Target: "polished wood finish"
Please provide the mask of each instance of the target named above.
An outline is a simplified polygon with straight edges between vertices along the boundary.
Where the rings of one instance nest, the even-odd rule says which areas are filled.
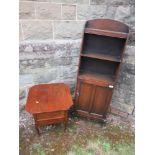
[[[95,20],[90,20],[86,22],[85,28],[91,28],[101,30],[105,30],[112,31],[116,32],[129,33],[129,27],[125,24],[121,22],[109,19],[93,19]]]
[[[107,110],[110,100],[109,101],[110,96],[111,98],[112,90],[106,87],[94,86],[95,91],[94,95],[94,99],[92,105],[90,113],[92,113],[97,114],[102,116],[103,115],[104,115]]]
[[[101,54],[97,54],[99,53],[95,54],[90,52],[91,53],[85,54],[81,54],[81,56],[85,57],[98,59],[101,60],[105,60],[117,62],[121,62],[122,61],[118,58],[113,56]]]
[[[91,53],[98,54],[105,56],[109,56],[113,57],[112,56],[118,59],[121,59],[122,52],[120,51],[122,51],[125,40],[126,39],[121,39],[117,38],[104,36],[100,35],[89,34],[85,34],[84,37],[84,42],[85,44],[83,46],[82,54],[87,54]]]
[[[125,47],[129,34],[129,30],[128,26],[118,21],[107,19],[96,19],[94,20],[90,20],[86,22],[83,35],[83,39],[81,47],[81,51],[80,55],[78,72],[77,79],[76,89],[75,94],[75,108],[78,114],[78,115],[93,119],[104,120],[109,104],[110,104],[113,92],[118,75]]]
[[[90,72],[91,73],[103,75],[107,75],[111,77],[115,77],[116,71],[116,70],[118,67],[119,63],[117,62],[113,62],[100,60],[91,58],[85,58],[85,57],[83,58],[82,56],[81,60],[80,69],[80,74],[81,72],[86,73]]]
[[[65,128],[66,129],[67,122],[68,118],[68,111],[69,109],[72,105],[72,98],[70,94],[70,90],[68,86],[62,83],[58,83],[54,84],[43,84],[32,86],[29,91],[26,106],[26,111],[32,113],[35,121],[35,127],[36,127],[38,134],[39,132],[38,126],[39,128],[39,126],[51,124],[56,123],[64,122]]]
[[[79,87],[76,96],[79,96],[77,97],[76,98],[76,103],[79,103],[77,104],[76,105],[76,109],[79,114],[80,111],[80,114],[85,115],[88,117],[89,117],[89,114],[92,119],[95,115],[95,118],[99,117],[101,120],[101,118],[103,119],[105,118],[105,114],[107,110],[108,106],[110,102],[110,99],[112,95],[112,89],[109,89],[109,87],[103,84],[102,85],[99,83],[94,81],[91,83],[88,79],[87,81],[79,80],[78,79],[78,83]]]
[[[90,34],[102,35],[115,37],[120,38],[127,38],[128,34],[126,33],[113,31],[103,30],[88,28],[86,28],[84,32]]]
[[[115,78],[112,78],[112,77],[108,75],[97,74],[89,73],[90,72],[87,73],[79,74],[78,79],[80,79],[85,82],[92,84],[96,83],[94,84],[97,85],[102,86],[106,86],[113,85],[114,84],[113,79]]]
[[[93,85],[92,85],[88,83],[87,83],[82,82],[78,84],[80,84],[79,92],[77,92],[78,97],[79,95],[78,102],[81,103],[77,105],[77,109],[79,109],[83,111],[88,111],[88,107],[92,106],[89,104],[91,104],[92,96]]]

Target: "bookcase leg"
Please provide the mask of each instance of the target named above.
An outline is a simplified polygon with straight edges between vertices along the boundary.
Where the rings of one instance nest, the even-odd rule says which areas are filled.
[[[37,125],[35,125],[35,128],[38,134],[39,136],[40,134],[39,129]]]
[[[105,125],[106,123],[106,117],[107,119],[106,114],[103,114],[103,121],[102,121]]]

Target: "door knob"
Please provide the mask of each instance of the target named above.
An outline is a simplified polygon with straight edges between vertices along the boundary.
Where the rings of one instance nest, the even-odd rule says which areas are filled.
[[[110,88],[111,88],[115,87],[112,85],[107,86]]]
[[[76,96],[79,96],[79,92],[75,93],[78,95]]]

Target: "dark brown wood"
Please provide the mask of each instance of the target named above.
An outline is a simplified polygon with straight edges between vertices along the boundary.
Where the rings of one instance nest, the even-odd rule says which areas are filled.
[[[66,130],[68,121],[68,111],[66,111],[65,115],[64,128],[64,132]]]
[[[127,38],[128,34],[126,33],[113,31],[103,30],[88,28],[86,28],[84,32],[90,34],[102,35],[115,37],[118,38]]]
[[[89,52],[91,53],[85,54],[81,54],[81,56],[85,57],[98,59],[101,60],[105,60],[117,62],[121,62],[121,60],[117,57],[116,57],[109,55],[100,54],[96,53],[97,54],[93,53]]]
[[[118,68],[119,64],[118,62],[114,62],[99,60],[100,59],[88,58],[82,57],[81,60],[80,68],[79,72],[82,73],[88,73],[104,75],[108,75],[110,77],[115,77],[115,73],[117,68]]]
[[[125,24],[119,21],[108,19],[93,19],[95,20],[91,20],[87,21],[85,27],[87,28],[91,28],[95,29],[104,30],[112,31],[116,32],[129,33],[129,27]]]
[[[77,105],[77,109],[83,110],[84,111],[88,111],[88,107],[90,107],[92,94],[93,93],[92,91],[93,85],[92,85],[88,83],[80,82],[80,86],[78,91],[76,95],[78,96],[78,102],[81,103]]]
[[[112,91],[109,87],[104,85],[105,86],[97,86],[99,85],[95,83],[91,84],[90,85],[89,81],[83,82],[83,80],[77,82],[81,83],[78,85],[80,85],[76,95],[78,99],[77,102],[80,103],[76,105],[76,109],[79,110],[80,110],[85,113],[101,117],[103,117],[104,114],[107,110],[109,103],[110,102],[109,97],[111,97]]]
[[[97,114],[102,116],[107,110],[107,106],[108,107],[110,101],[109,100],[109,96],[111,96],[112,90],[110,88],[106,87],[94,86],[95,92],[93,102],[90,113]]]
[[[118,75],[124,52],[127,39],[129,35],[129,30],[128,26],[118,21],[107,19],[96,19],[94,20],[90,20],[86,22],[83,34],[83,38],[81,46],[81,52],[79,61],[79,65],[77,79],[77,83],[75,93],[75,108],[80,116],[82,116],[93,119],[104,120],[107,110],[111,101],[112,96],[115,85]]]
[[[114,82],[114,78],[110,76],[101,74],[97,74],[91,73],[87,72],[89,73],[83,73],[79,74],[78,79],[80,79],[84,82],[86,82],[90,84],[94,84],[100,86],[107,86],[108,88],[109,85],[113,85],[114,84],[113,80]]]
[[[28,95],[26,106],[26,111],[32,113],[35,121],[35,127],[39,135],[39,126],[51,124],[55,123],[59,123],[64,122],[65,130],[67,126],[68,116],[68,111],[69,109],[72,105],[72,98],[70,94],[70,90],[68,86],[62,83],[57,83],[55,84],[44,84],[36,85],[30,88]]]
[[[84,37],[84,42],[85,44],[83,45],[82,54],[87,54],[91,53],[98,54],[105,56],[105,55],[110,56],[112,56],[118,59],[120,59],[122,54],[123,46],[124,48],[125,39],[121,39],[113,37],[98,35],[90,34],[85,34]]]

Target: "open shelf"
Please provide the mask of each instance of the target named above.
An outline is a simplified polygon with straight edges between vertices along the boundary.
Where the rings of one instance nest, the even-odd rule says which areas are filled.
[[[115,79],[115,77],[113,76],[102,74],[95,73],[91,72],[82,72],[82,70],[79,74],[78,78],[83,80],[90,81],[88,80],[98,82],[103,82],[109,84],[113,84]]]
[[[94,58],[102,60],[105,60],[117,62],[121,62],[120,57],[116,57],[109,55],[102,54],[96,53],[89,53],[85,54],[81,54],[81,56],[90,58]],[[84,53],[85,53],[85,52],[84,51]]]
[[[84,32],[90,34],[103,35],[111,37],[122,38],[127,38],[128,34],[126,33],[113,31],[103,30],[96,29],[90,28],[85,28]]]
[[[120,63],[118,62],[109,61],[105,60],[104,61],[99,59],[96,59],[88,57],[81,57],[80,67],[79,70],[79,74],[80,78],[84,79],[96,81],[96,80],[99,81],[107,81],[107,83],[112,83],[115,79],[115,77],[117,69],[118,68]]]
[[[102,56],[108,59],[116,61],[120,59],[121,58],[124,45],[125,41],[124,39],[113,38],[105,36],[100,36],[92,34],[85,34],[84,36],[84,40],[85,44],[83,45],[81,54],[98,54],[97,59],[98,57],[98,56]]]

